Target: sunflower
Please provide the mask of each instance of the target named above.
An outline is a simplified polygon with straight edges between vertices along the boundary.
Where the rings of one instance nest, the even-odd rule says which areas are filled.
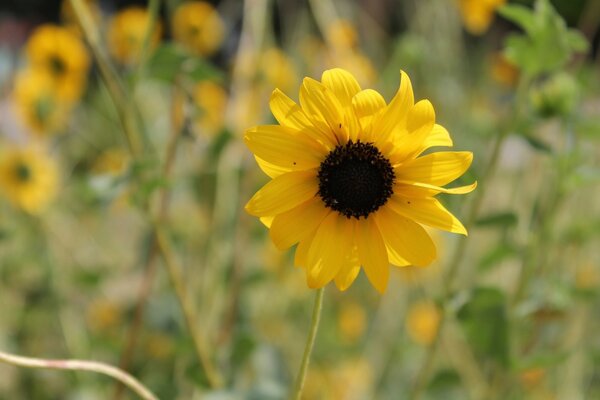
[[[57,190],[58,176],[57,167],[54,161],[41,150],[35,147],[6,150],[0,157],[0,191],[16,206],[32,214],[39,214],[55,196]]]
[[[80,98],[85,87],[90,64],[89,56],[84,44],[79,37],[70,30],[53,24],[45,24],[37,27],[28,40],[26,47],[27,56],[31,68],[42,69],[51,76],[57,92],[60,97],[66,100],[76,100]]]
[[[504,4],[507,0],[458,0],[458,5],[463,24],[468,32],[475,35],[481,35],[488,29],[494,17],[495,11]]]
[[[134,64],[138,62],[144,39],[150,20],[148,11],[144,8],[136,6],[131,6],[119,12],[110,19],[107,34],[108,38],[107,42],[110,54],[119,62],[123,64]],[[158,21],[157,21],[151,34],[149,45],[149,50],[156,48],[160,41],[162,28]]]
[[[187,49],[193,53],[202,56],[212,55],[220,46],[223,41],[225,32],[225,26],[219,14],[211,4],[201,1],[185,1],[175,11],[172,19],[173,35],[174,39],[184,45]]]
[[[260,218],[270,229],[270,235],[277,248],[286,249],[297,243],[294,264],[305,269],[308,287],[321,288],[333,279],[340,290],[346,290],[356,278],[362,266],[368,278],[378,291],[384,292],[389,278],[389,264],[426,266],[436,258],[436,248],[431,238],[421,224],[466,235],[466,228],[434,197],[439,193],[462,194],[473,191],[476,184],[449,189],[441,187],[462,175],[472,162],[472,152],[435,152],[423,155],[424,151],[435,146],[453,146],[446,128],[436,124],[433,106],[427,99],[414,103],[412,87],[407,75],[401,71],[400,89],[388,105],[378,92],[370,89],[362,90],[356,80],[349,72],[339,68],[324,71],[321,82],[306,77],[300,89],[300,106],[276,88],[270,100],[270,108],[280,125],[257,126],[246,131],[244,139],[263,171],[272,179],[252,197],[246,206],[247,212]]]
[[[55,133],[64,129],[68,121],[73,104],[69,101],[64,100],[57,92],[57,88],[51,75],[45,70],[38,68],[28,68],[21,71],[16,75],[13,94],[14,104],[17,112],[26,126],[36,135],[45,135],[49,133]]]

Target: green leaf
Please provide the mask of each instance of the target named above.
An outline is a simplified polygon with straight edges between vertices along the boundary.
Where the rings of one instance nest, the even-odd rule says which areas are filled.
[[[493,361],[506,368],[509,364],[509,342],[508,321],[506,309],[506,300],[503,292],[495,288],[478,287],[474,290],[469,301],[459,310],[457,315],[466,337],[474,350],[476,356],[483,361]]]
[[[223,74],[220,70],[204,59],[190,54],[182,48],[173,44],[164,44],[156,49],[148,63],[148,67],[149,73],[152,78],[169,82],[173,82],[177,76],[182,75],[186,76],[194,81],[207,80],[223,80]]]
[[[512,244],[508,243],[501,243],[490,250],[486,252],[479,262],[479,269],[484,271],[488,270],[497,265],[501,262],[509,258],[517,256],[519,253],[519,249]]]
[[[564,67],[566,63],[570,60],[574,53],[587,51],[588,45],[586,40],[578,31],[568,28],[565,22],[552,6],[548,0],[537,0],[533,10],[517,5],[507,5],[498,10],[502,16],[518,25],[524,30],[524,34],[512,34],[506,39],[504,52],[507,59],[519,67],[527,74],[532,77],[548,72],[556,71]]]
[[[516,225],[518,221],[518,216],[513,212],[509,211],[505,211],[487,215],[480,218],[476,221],[476,225],[485,227],[492,226],[502,226],[507,227]]]
[[[523,137],[532,148],[539,151],[546,153],[553,153],[553,150],[551,146],[543,141],[532,136],[528,135],[523,135]]]

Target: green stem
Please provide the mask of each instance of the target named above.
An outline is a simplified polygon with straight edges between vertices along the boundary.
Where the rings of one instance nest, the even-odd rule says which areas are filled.
[[[290,397],[291,400],[300,400],[309,363],[312,351],[314,345],[319,324],[322,307],[324,288],[321,288],[316,290],[316,295],[312,315],[311,324],[301,363],[295,382],[293,391]]]

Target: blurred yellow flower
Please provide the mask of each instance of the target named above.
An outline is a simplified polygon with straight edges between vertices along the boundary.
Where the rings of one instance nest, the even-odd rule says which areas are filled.
[[[464,25],[467,31],[475,35],[481,35],[488,29],[493,19],[495,11],[507,1],[505,0],[458,0],[459,11]]]
[[[424,151],[435,146],[452,146],[452,141],[446,129],[436,123],[432,104],[427,99],[415,103],[410,78],[402,71],[399,91],[388,105],[379,93],[371,89],[362,90],[353,75],[341,68],[324,71],[320,82],[306,77],[300,89],[300,106],[278,89],[273,92],[270,104],[272,113],[280,124],[259,126],[246,130],[244,141],[254,154],[260,168],[272,179],[251,198],[245,207],[249,214],[271,220],[270,236],[277,247],[283,250],[296,244],[295,265],[304,268],[308,286],[313,289],[323,287],[333,280],[340,290],[346,290],[354,281],[362,268],[373,286],[380,292],[384,292],[389,281],[390,265],[429,265],[437,256],[435,244],[422,225],[466,235],[466,229],[435,197],[438,193],[465,194],[475,189],[476,184],[450,189],[440,187],[460,177],[472,163],[472,152],[435,152],[423,155]]]
[[[31,68],[39,68],[47,72],[55,85],[58,96],[66,100],[76,100],[80,98],[86,85],[90,62],[88,53],[81,39],[70,30],[60,26],[49,24],[45,24],[36,28],[28,40],[26,47],[27,56]]]
[[[329,55],[329,65],[337,65],[342,68],[347,70],[354,75],[359,83],[365,85],[374,85],[376,78],[376,71],[370,59],[363,53],[357,50],[352,50],[348,51],[336,51]]]
[[[543,368],[538,367],[534,368],[527,369],[521,372],[519,378],[524,387],[530,389],[540,384],[545,376],[547,371]]]
[[[367,360],[362,358],[357,358],[344,361],[332,369],[330,382],[332,395],[329,399],[337,399],[354,400],[370,398],[368,395],[373,383],[373,369]]]
[[[58,183],[58,168],[54,161],[39,148],[32,145],[30,147],[6,149],[0,155],[0,192],[14,205],[31,214],[37,214],[43,211],[56,194]]]
[[[134,64],[138,62],[146,33],[150,21],[148,11],[141,7],[133,6],[122,10],[112,17],[109,22],[108,29],[108,47],[111,54],[117,61],[123,64]],[[159,44],[161,35],[161,25],[157,20],[154,28],[150,35],[149,46],[148,52],[152,50]]]
[[[360,339],[364,333],[367,322],[367,315],[364,307],[356,302],[350,302],[346,303],[343,303],[340,309],[338,317],[338,326],[342,339],[347,342],[353,343]]]
[[[264,51],[261,58],[261,69],[269,87],[276,87],[286,91],[297,85],[297,74],[295,65],[292,61],[284,52],[277,48],[273,47]]]
[[[327,28],[327,38],[331,45],[339,49],[345,49],[354,48],[358,42],[358,34],[353,24],[349,21],[343,19],[339,19],[330,23]]]
[[[590,262],[582,265],[578,267],[575,276],[575,286],[579,289],[594,289],[600,285],[600,271],[597,266]]]
[[[170,357],[174,353],[175,349],[175,344],[171,336],[163,333],[151,333],[146,337],[145,344],[145,348],[149,356],[155,359],[164,360]]]
[[[122,312],[117,304],[107,299],[94,300],[88,307],[87,312],[87,320],[90,327],[93,331],[98,332],[108,331],[120,325],[122,318]]]
[[[203,134],[210,136],[217,134],[221,131],[223,127],[228,100],[228,94],[222,86],[214,82],[208,80],[197,83],[193,92],[193,98],[199,112],[199,116],[195,120],[197,129]]]
[[[13,98],[17,113],[21,118],[26,126],[35,134],[41,136],[48,134],[56,133],[63,129],[66,125],[72,105],[70,102],[64,100],[57,92],[55,82],[51,75],[45,70],[39,68],[22,70],[17,74],[14,84]]]
[[[494,80],[504,86],[509,87],[514,87],[518,81],[519,75],[519,71],[517,67],[510,63],[502,53],[497,53],[492,56],[491,69],[491,75]]]
[[[414,341],[419,344],[427,346],[431,344],[436,337],[441,317],[441,313],[438,307],[433,302],[422,301],[411,305],[408,311],[405,322],[408,335]]]
[[[190,51],[195,54],[202,56],[207,56],[212,54],[219,48],[223,41],[225,33],[225,26],[217,10],[209,3],[202,1],[185,1],[178,6],[174,13],[172,20],[173,37],[176,41],[181,43]]]
[[[110,148],[100,154],[93,164],[92,168],[92,172],[96,174],[116,176],[124,173],[129,164],[129,157],[127,152],[121,148]]]

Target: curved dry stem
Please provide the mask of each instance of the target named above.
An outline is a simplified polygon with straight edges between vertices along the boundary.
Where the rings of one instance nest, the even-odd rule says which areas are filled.
[[[158,397],[154,394],[133,376],[122,370],[113,366],[99,362],[73,359],[46,359],[27,357],[6,353],[0,351],[0,362],[19,367],[45,369],[68,370],[87,371],[94,372],[106,375],[120,381],[134,392],[141,398],[145,400],[158,400]]]

